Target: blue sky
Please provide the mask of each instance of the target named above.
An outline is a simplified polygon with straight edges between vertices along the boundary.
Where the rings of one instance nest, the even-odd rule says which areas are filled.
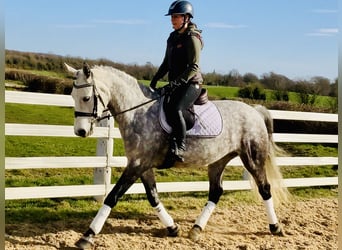
[[[195,15],[194,21],[203,32],[204,46],[201,59],[201,67],[203,72],[207,73],[215,71],[222,74],[227,74],[232,70],[237,70],[240,74],[253,73],[260,77],[262,74],[272,72],[284,75],[292,79],[309,79],[314,76],[322,76],[334,80],[338,75],[338,0],[193,0]],[[81,0],[7,0],[5,4],[5,48],[13,50],[48,53],[94,59],[105,58],[116,62],[144,64],[150,62],[157,67],[163,59],[167,37],[171,31],[170,18],[164,16],[173,1],[155,0],[129,0],[121,1],[99,0],[95,1]]]

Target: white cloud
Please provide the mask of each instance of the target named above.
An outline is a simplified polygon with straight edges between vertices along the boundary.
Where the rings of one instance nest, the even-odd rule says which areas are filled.
[[[62,25],[56,25],[57,28],[68,29],[82,29],[93,28],[97,27],[95,25],[87,24],[64,24]]]
[[[93,20],[93,23],[104,24],[113,24],[130,25],[137,25],[146,24],[147,22],[143,20],[135,19],[119,19],[117,20]]]
[[[131,19],[123,20],[125,19],[112,20],[108,20],[102,19],[104,20],[99,19],[101,20],[92,20],[90,24],[66,24],[56,25],[57,28],[68,29],[79,29],[94,28],[99,24],[110,24],[129,25],[139,25],[146,24],[147,22],[143,20],[135,19]]]
[[[311,33],[307,33],[306,35],[309,36],[333,36],[337,34],[338,33],[338,29],[336,28],[320,28],[322,29],[317,29],[317,30]]]
[[[317,30],[322,33],[328,33],[333,34],[338,33],[338,29],[336,28],[324,28]]]
[[[210,28],[215,28],[230,29],[234,29],[245,28],[248,26],[244,25],[240,25],[242,24],[236,25],[229,24],[218,22],[211,22],[213,23],[208,23],[204,26]]]
[[[311,10],[311,12],[316,13],[324,14],[337,13],[338,11],[334,9],[315,9]]]

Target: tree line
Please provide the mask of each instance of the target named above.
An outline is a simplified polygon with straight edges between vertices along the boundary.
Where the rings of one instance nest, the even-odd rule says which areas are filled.
[[[246,87],[248,85],[260,85],[264,88],[273,90],[284,91],[291,91],[300,93],[302,92],[314,95],[330,96],[337,97],[337,92],[338,81],[337,77],[333,83],[327,78],[320,76],[315,76],[308,80],[292,80],[287,77],[283,75],[272,72],[268,73],[264,73],[260,78],[256,75],[252,73],[246,73],[242,75],[236,70],[232,70],[227,74],[219,74],[215,72],[205,74],[205,78],[208,85],[234,86],[242,88]]]
[[[337,97],[337,90],[338,82],[337,77],[333,83],[327,78],[320,76],[313,77],[308,80],[292,80],[283,75],[272,72],[265,73],[260,77],[252,73],[246,73],[242,75],[236,70],[232,69],[228,74],[220,74],[215,72],[203,73],[205,84],[209,85],[230,86],[235,86],[246,90],[245,92],[250,95],[252,94],[248,90],[256,92],[262,89],[266,89],[275,90],[279,100],[286,100],[286,92],[291,91],[303,94],[303,100],[306,97],[319,95]],[[5,50],[5,60],[6,68],[52,71],[67,75],[64,64],[65,61],[77,68],[81,68],[85,60],[91,65],[106,65],[114,67],[127,73],[141,80],[151,80],[158,68],[148,61],[145,65],[131,64],[125,64],[114,62],[110,60],[102,58],[98,59],[86,59],[78,57],[64,56],[55,55],[51,54],[24,52],[9,50]],[[262,92],[261,97],[262,100]]]

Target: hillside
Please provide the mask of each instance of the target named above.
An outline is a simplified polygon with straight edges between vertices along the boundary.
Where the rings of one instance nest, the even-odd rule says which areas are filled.
[[[215,80],[213,80],[213,74],[204,74],[205,84],[208,84],[209,99],[231,99],[242,98],[243,102],[261,104],[272,109],[323,112],[337,112],[337,99],[334,93],[337,82],[330,85],[323,79],[312,79],[314,80],[320,80],[316,83],[291,82],[287,77],[271,73],[262,79],[254,78],[249,73],[248,77],[236,75],[236,79],[230,77],[215,75]],[[5,59],[6,64],[5,73],[6,87],[9,89],[13,88],[25,91],[64,94],[70,94],[72,86],[72,79],[65,69],[64,62],[74,66],[76,68],[81,68],[84,61],[91,65],[106,65],[114,67],[127,73],[133,76],[145,84],[149,84],[150,80],[158,68],[148,63],[145,65],[127,65],[113,62],[106,59],[90,59],[39,53],[23,52],[10,50],[6,50]],[[315,86],[315,89],[322,89],[322,86],[329,87],[331,96],[319,95],[310,88]],[[292,87],[288,89],[267,88],[267,86],[271,86],[278,81],[282,81],[285,85],[290,84]],[[223,79],[230,79],[232,85],[228,87]],[[235,80],[240,82],[238,87],[233,85]],[[255,98],[255,92],[261,93]]]

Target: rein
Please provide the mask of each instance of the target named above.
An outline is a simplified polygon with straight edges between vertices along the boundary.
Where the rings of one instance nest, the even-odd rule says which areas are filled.
[[[162,95],[145,102],[138,105],[132,107],[123,111],[113,114],[105,115],[107,116],[97,118],[96,121],[100,121],[107,118],[108,120],[111,117],[115,117],[117,116],[133,110],[143,106],[156,100],[160,98],[161,97],[162,97]],[[107,109],[103,111],[108,111],[108,109]]]
[[[167,91],[162,91],[158,97],[152,98],[152,99],[137,105],[123,111],[114,114],[110,114],[102,117],[98,117],[97,111],[98,101],[99,100],[104,107],[106,107],[101,97],[96,88],[95,83],[93,80],[92,83],[88,83],[80,85],[76,85],[74,81],[73,86],[78,89],[87,87],[91,87],[93,88],[94,96],[94,103],[93,112],[89,113],[77,111],[74,112],[75,117],[81,116],[84,117],[94,117],[93,121],[97,121],[98,122],[105,119],[109,119],[111,117],[115,117],[117,116],[136,109],[141,107],[158,99],[165,95]],[[103,110],[103,112],[108,111],[108,108]]]

